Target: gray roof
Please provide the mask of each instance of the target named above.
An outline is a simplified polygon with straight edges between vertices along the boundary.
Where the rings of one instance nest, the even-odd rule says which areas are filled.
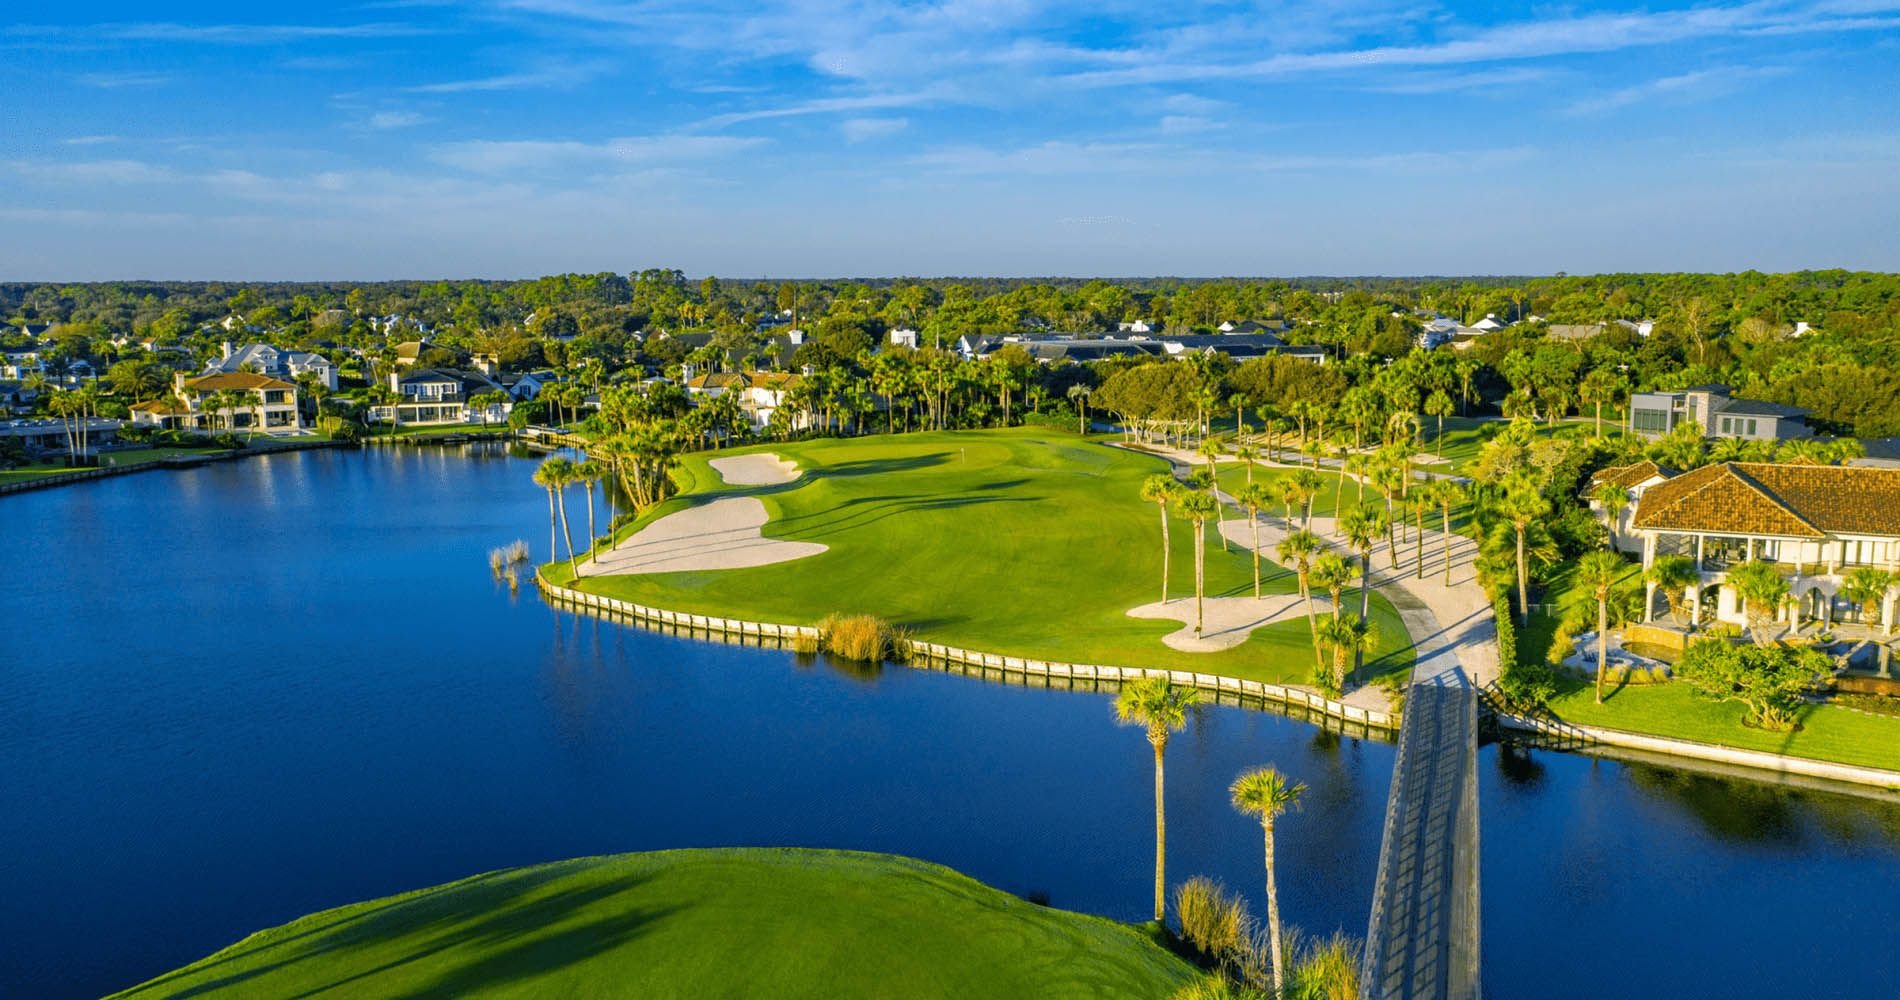
[[[1785,418],[1792,417],[1804,417],[1811,411],[1798,407],[1761,400],[1732,398],[1716,412],[1723,415],[1734,414],[1772,416]]]

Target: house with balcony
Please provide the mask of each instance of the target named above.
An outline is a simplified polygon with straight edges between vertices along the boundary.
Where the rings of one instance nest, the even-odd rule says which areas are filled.
[[[181,372],[175,373],[172,395],[131,405],[132,424],[173,430],[287,432],[303,428],[296,384],[247,370],[188,378]]]
[[[803,381],[802,375],[755,371],[736,373],[684,373],[683,385],[689,397],[697,403],[730,394],[735,397],[755,432],[766,430],[778,410],[790,405],[791,392]],[[810,421],[804,412],[794,412],[790,423],[793,430],[809,429]]]
[[[1631,530],[1631,521],[1638,503],[1648,488],[1668,480],[1674,473],[1652,461],[1647,460],[1628,465],[1607,467],[1599,470],[1592,476],[1585,498],[1591,510],[1602,517],[1606,512],[1596,493],[1605,484],[1613,484],[1623,492],[1627,501],[1608,530],[1612,548],[1627,554],[1642,552],[1642,539]]]
[[[230,341],[222,344],[222,356],[207,363],[204,374],[231,373],[248,370],[282,380],[295,382],[302,375],[309,374],[328,390],[334,392],[337,388],[336,366],[322,356],[311,352],[276,347],[268,344],[254,343],[235,349]]]
[[[1789,583],[1793,607],[1783,610],[1791,625],[1803,619],[1828,624],[1842,621],[1891,627],[1895,612],[1895,590],[1888,590],[1875,617],[1839,594],[1848,573],[1860,566],[1900,569],[1900,469],[1785,463],[1721,463],[1675,476],[1646,487],[1634,507],[1629,527],[1640,539],[1645,571],[1661,556],[1680,555],[1692,559],[1700,577],[1685,596],[1696,625],[1711,619],[1745,625],[1741,603],[1725,582],[1729,569],[1751,559],[1776,563]],[[1656,602],[1652,586],[1648,606],[1653,614]]]
[[[1700,426],[1706,438],[1732,438],[1748,440],[1781,440],[1812,437],[1812,431],[1805,422],[1809,410],[1765,401],[1733,398],[1729,386],[1709,384],[1671,392],[1634,393],[1631,397],[1629,408],[1629,429],[1634,433],[1654,438],[1663,436],[1685,421],[1693,420]]]
[[[502,385],[479,372],[445,369],[424,368],[393,372],[389,375],[389,388],[399,397],[394,404],[387,403],[371,406],[369,416],[372,422],[387,423],[393,420],[405,425],[436,425],[478,423],[490,424],[506,422],[514,399]]]

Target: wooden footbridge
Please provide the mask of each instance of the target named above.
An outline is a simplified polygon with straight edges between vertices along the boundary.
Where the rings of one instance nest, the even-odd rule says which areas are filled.
[[[1479,711],[1477,692],[1460,670],[1453,670],[1415,681],[1406,696],[1362,969],[1361,994],[1370,1000],[1476,1000],[1479,994],[1480,920],[1477,758]]]

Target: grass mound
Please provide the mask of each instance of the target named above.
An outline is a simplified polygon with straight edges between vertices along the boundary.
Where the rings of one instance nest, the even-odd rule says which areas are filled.
[[[617,855],[500,871],[424,890],[321,912],[251,936],[229,948],[119,995],[127,997],[193,996],[290,997],[329,991],[354,996],[906,997],[1161,997],[1194,975],[1192,967],[1157,944],[1139,927],[1035,905],[937,865],[890,855],[791,849],[720,849]]]

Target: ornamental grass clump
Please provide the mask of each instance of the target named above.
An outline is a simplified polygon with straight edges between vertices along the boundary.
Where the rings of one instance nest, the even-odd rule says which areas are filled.
[[[795,635],[792,641],[793,651],[799,655],[810,656],[817,654],[820,650],[822,641],[820,636],[812,633],[801,631]]]
[[[1224,965],[1242,954],[1252,935],[1252,921],[1242,898],[1227,893],[1219,884],[1205,877],[1194,877],[1178,887],[1175,894],[1175,908],[1181,927],[1181,937],[1208,959]]]
[[[909,635],[880,618],[870,615],[849,615],[831,614],[821,621],[819,627],[822,649],[846,659],[869,662],[881,661],[887,658],[901,661],[907,657],[909,650]]]

